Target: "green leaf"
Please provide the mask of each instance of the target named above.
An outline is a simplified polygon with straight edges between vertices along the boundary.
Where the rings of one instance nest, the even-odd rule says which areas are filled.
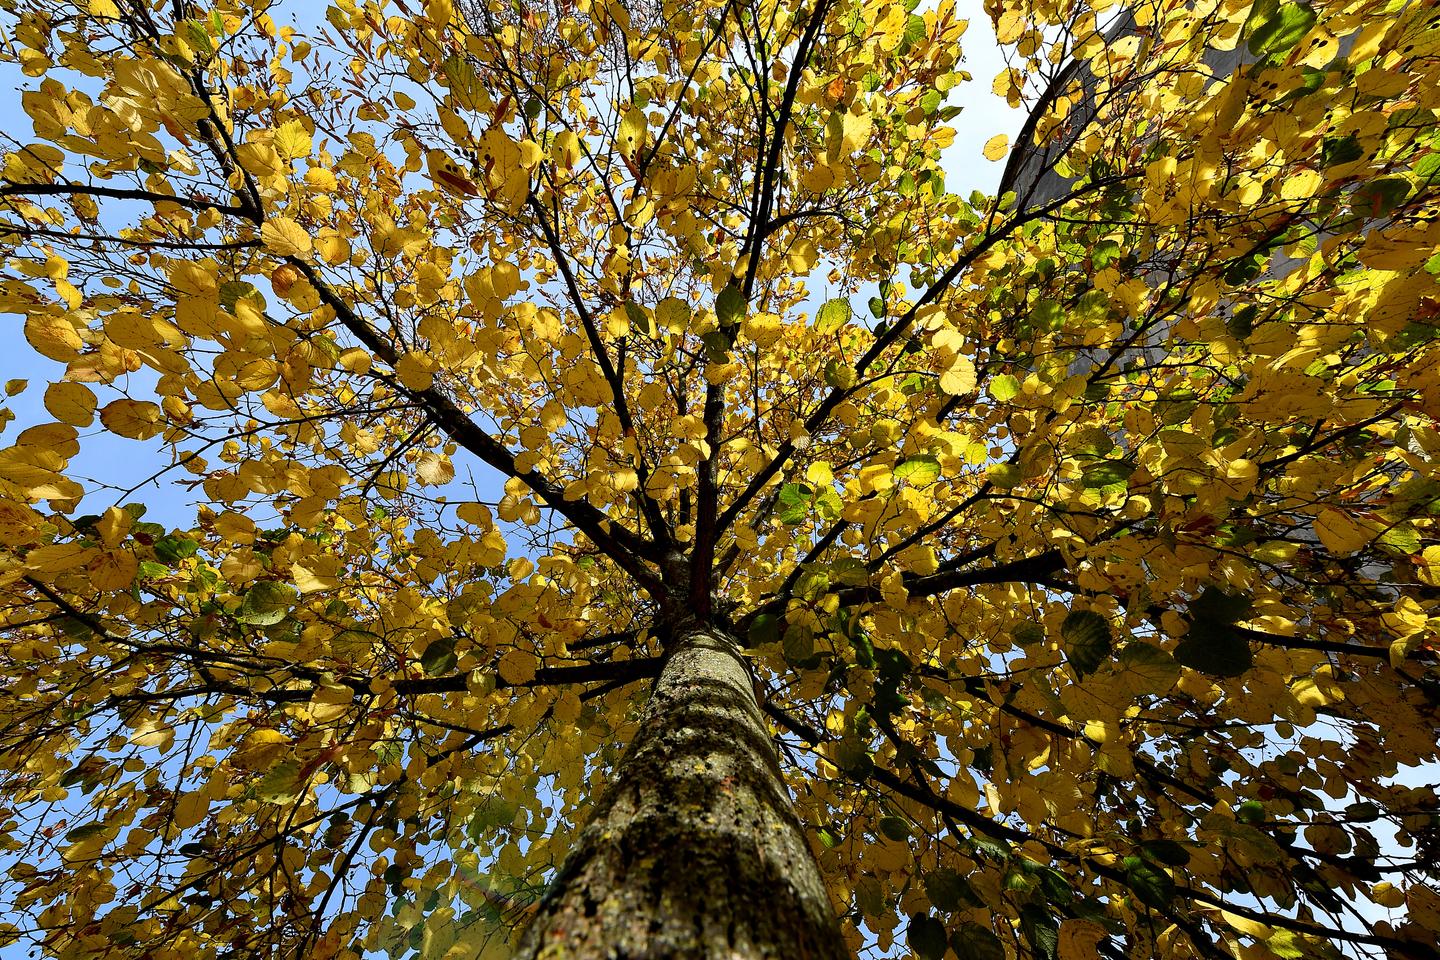
[[[1045,641],[1045,633],[1043,627],[1033,622],[1026,622],[1017,626],[1012,632],[1012,638],[1015,643],[1023,647],[1027,647]]]
[[[1149,863],[1139,857],[1126,857],[1123,862],[1127,885],[1131,888],[1142,903],[1157,909],[1167,909],[1175,896],[1175,882],[1160,868]]]
[[[717,330],[702,335],[701,339],[707,358],[710,362],[719,364],[727,363],[729,359],[728,353],[732,340],[726,333]]]
[[[246,593],[234,617],[240,622],[254,626],[273,626],[285,619],[298,596],[298,590],[292,585],[275,581],[261,581],[252,586]]]
[[[231,280],[221,284],[219,288],[219,300],[221,305],[226,311],[233,312],[239,300],[251,297],[257,297],[263,306],[264,298],[256,286],[248,281]]]
[[[852,644],[855,652],[857,665],[867,669],[874,668],[876,663],[875,650],[872,640],[868,634],[861,630],[852,639]]]
[[[896,479],[904,480],[912,486],[916,487],[927,486],[935,481],[940,476],[940,464],[935,456],[927,454],[922,454],[908,458],[896,466],[894,470],[894,475]]]
[[[1030,315],[1030,321],[1035,330],[1042,332],[1052,332],[1060,329],[1064,321],[1064,310],[1060,303],[1052,300],[1042,300],[1036,304]]]
[[[814,496],[814,507],[817,513],[824,519],[837,519],[843,511],[844,507],[843,501],[835,490],[830,487],[824,487]]]
[[[911,917],[907,931],[907,942],[913,952],[923,960],[941,960],[945,953],[947,942],[946,932],[943,924],[936,918],[928,914],[918,913]]]
[[[77,843],[95,837],[103,835],[107,829],[107,825],[102,821],[99,821],[81,825],[69,830],[65,836],[66,843]]]
[[[1410,522],[1406,521],[1393,526],[1380,535],[1378,542],[1384,547],[1392,552],[1407,556],[1419,553],[1422,545],[1420,534]]]
[[[203,23],[194,19],[183,20],[184,38],[191,47],[198,52],[207,53],[213,52],[212,40]]]
[[[457,659],[454,649],[455,643],[454,638],[447,637],[430,642],[421,655],[420,662],[427,675],[436,676],[450,673],[456,667]]]
[[[1003,945],[997,936],[989,929],[975,922],[964,922],[949,936],[949,944],[959,960],[1005,960],[1006,954]]]
[[[1069,904],[1074,898],[1074,892],[1068,879],[1061,873],[1053,868],[1041,867],[1035,872],[1039,879],[1041,888],[1047,898],[1052,904],[1063,905]]]
[[[1023,906],[1020,912],[1020,929],[1025,938],[1030,944],[1036,955],[1047,960],[1056,960],[1058,947],[1058,926],[1052,915],[1043,908],[1033,904]]]
[[[1343,811],[1349,821],[1355,823],[1369,823],[1378,820],[1381,815],[1381,810],[1377,804],[1367,801],[1357,801],[1346,806]]]
[[[1300,42],[1316,21],[1316,13],[1308,4],[1298,3],[1277,4],[1272,1],[1256,4],[1246,25],[1249,36],[1248,45],[1251,53],[1257,56],[1269,56],[1286,51]]]
[[[1142,641],[1133,641],[1121,649],[1118,658],[1118,670],[1135,681],[1137,694],[1161,694],[1167,692],[1178,681],[1180,673],[1179,666],[1171,655],[1152,644]]]
[[[1144,841],[1141,846],[1141,853],[1146,857],[1156,862],[1171,866],[1183,866],[1191,860],[1189,851],[1176,841],[1164,838]]]
[[[1008,402],[1018,395],[1022,389],[1019,381],[1014,375],[1004,374],[991,379],[988,386],[988,391],[993,398],[1000,402]]]
[[[895,680],[901,679],[907,675],[913,667],[913,663],[903,651],[893,648],[880,648],[875,650],[875,658],[880,675],[886,679]]]
[[[903,818],[891,815],[879,818],[878,827],[880,833],[890,840],[901,841],[907,840],[911,833],[909,822]]]
[[[1019,465],[1008,463],[996,463],[988,466],[986,470],[987,478],[992,485],[1004,489],[1009,489],[1019,484],[1023,479]]]
[[[1321,160],[1322,166],[1327,167],[1353,162],[1362,158],[1365,152],[1358,139],[1353,134],[1340,138],[1325,138],[1322,143]]]
[[[854,369],[849,363],[839,361],[832,359],[826,362],[824,370],[824,378],[827,385],[838,389],[848,389],[854,385],[856,379]]]
[[[813,493],[809,485],[798,483],[787,483],[782,486],[778,496],[778,517],[782,523],[793,525],[800,523],[808,516],[813,500]]]
[[[1235,310],[1231,317],[1227,318],[1226,325],[1227,332],[1240,339],[1244,339],[1250,336],[1254,328],[1254,321],[1258,313],[1258,308],[1253,304],[1247,304]]]
[[[918,15],[912,14],[907,18],[900,46],[897,50],[897,54],[902,54],[915,44],[925,39],[927,35],[927,30],[924,18]]]
[[[782,638],[782,651],[787,663],[797,666],[808,662],[814,655],[814,638],[809,628],[792,624],[787,627]]]
[[[975,849],[995,859],[1004,861],[1012,854],[1010,846],[1006,841],[976,833],[970,840]]]
[[[143,580],[149,580],[166,576],[171,572],[169,567],[164,564],[153,561],[140,561],[138,568],[138,579]]]
[[[1238,822],[1245,824],[1254,824],[1263,822],[1266,818],[1264,805],[1259,800],[1246,800],[1236,810],[1236,818]]]
[[[837,767],[849,776],[856,779],[864,779],[874,771],[874,761],[867,746],[858,737],[848,736],[837,742],[834,757]]]
[[[780,618],[774,614],[764,613],[755,617],[752,621],[747,634],[748,646],[757,647],[764,644],[776,642],[780,639]]]
[[[1102,240],[1091,249],[1091,264],[1096,271],[1106,269],[1120,256],[1121,250],[1118,242],[1111,240]]]
[[[653,321],[649,313],[641,305],[631,301],[627,301],[624,306],[627,317],[632,327],[650,338],[655,336],[655,329]]]
[[[296,761],[288,760],[271,766],[256,786],[256,797],[266,803],[284,805],[293,801],[300,795],[300,767]]]
[[[1081,482],[1086,489],[1096,489],[1108,486],[1125,483],[1137,467],[1134,463],[1123,460],[1105,460],[1085,466],[1082,470]]]
[[[1066,445],[1078,455],[1086,457],[1097,458],[1103,457],[1114,449],[1114,440],[1104,429],[1097,427],[1090,427],[1079,430]]]
[[[931,904],[942,911],[951,912],[967,907],[981,907],[983,903],[969,882],[955,871],[948,868],[940,868],[926,874],[923,881],[925,893]]]
[[[1407,178],[1399,174],[1379,177],[1360,184],[1351,195],[1351,206],[1354,211],[1364,216],[1377,217],[1388,215],[1409,197],[1412,186]]]
[[[716,298],[715,306],[717,318],[722,327],[728,327],[738,324],[743,318],[746,308],[746,302],[743,294],[737,285],[733,281],[726,285]]]
[[[1092,610],[1075,610],[1067,615],[1061,625],[1061,637],[1065,644],[1068,659],[1081,677],[1088,675],[1109,659],[1113,642],[1110,626],[1106,618]]]
[[[153,548],[157,559],[163,563],[172,565],[181,560],[197,553],[199,544],[194,540],[171,537],[163,537],[154,543]]]
[[[1207,586],[1188,606],[1192,619],[1227,624],[1232,624],[1247,617],[1253,608],[1253,602],[1243,594],[1225,592],[1213,586]]]
[[[1264,942],[1265,949],[1282,960],[1298,960],[1313,955],[1306,948],[1301,936],[1293,931],[1278,929]]]
[[[1248,641],[1229,624],[1213,620],[1193,621],[1186,635],[1174,648],[1174,658],[1179,663],[1201,672],[1220,677],[1232,677],[1241,675],[1253,665],[1253,655]]]
[[[836,298],[826,302],[820,307],[815,316],[815,324],[818,331],[824,333],[833,332],[851,319],[851,309],[849,301],[843,298]]]

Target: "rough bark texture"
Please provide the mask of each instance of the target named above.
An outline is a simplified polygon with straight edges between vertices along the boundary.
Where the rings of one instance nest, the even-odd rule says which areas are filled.
[[[734,639],[711,629],[694,628],[679,637],[654,690],[636,738],[617,768],[616,780],[598,807],[517,949],[516,960],[707,958],[787,960],[837,960],[848,955],[816,864],[793,810],[779,771],[775,750],[758,708],[752,682]]]

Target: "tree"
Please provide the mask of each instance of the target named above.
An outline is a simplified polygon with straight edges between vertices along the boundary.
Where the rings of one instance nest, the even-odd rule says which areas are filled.
[[[920,959],[1432,956],[1440,930],[1436,761],[1440,600],[1440,190],[1440,12],[1397,0],[985,3],[1011,59],[994,90],[1031,110],[999,197],[948,193],[941,163],[965,81],[954,3],[583,0],[526,4],[338,0],[308,26],[262,0],[2,0],[5,69],[21,74],[31,133],[11,125],[0,158],[0,300],[44,359],[43,411],[0,454],[5,647],[0,652],[0,806],[9,938],[56,957],[821,957],[894,952],[897,933]],[[134,441],[175,493],[149,499],[84,480],[85,451],[113,436]]]

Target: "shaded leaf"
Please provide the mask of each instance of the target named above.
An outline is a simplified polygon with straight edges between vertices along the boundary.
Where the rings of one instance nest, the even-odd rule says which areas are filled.
[[[272,626],[284,620],[298,597],[298,590],[290,584],[276,581],[261,581],[252,586],[246,593],[234,618],[242,623],[254,626]]]
[[[1067,615],[1061,625],[1061,637],[1064,643],[1068,659],[1081,676],[1091,674],[1103,663],[1109,659],[1113,641],[1110,625],[1105,617],[1091,610],[1075,610]]]
[[[941,960],[945,953],[947,942],[946,932],[943,924],[936,918],[928,914],[918,913],[911,917],[907,930],[907,942],[913,952],[924,960]]]

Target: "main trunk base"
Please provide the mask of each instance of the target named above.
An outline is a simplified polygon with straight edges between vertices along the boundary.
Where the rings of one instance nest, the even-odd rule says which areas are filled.
[[[521,943],[517,958],[544,960],[726,958],[730,960],[838,960],[846,954],[830,902],[779,773],[775,752],[757,705],[751,680],[734,641],[718,631],[695,630],[680,638],[653,693],[638,734],[618,767],[616,783],[599,805]]]

